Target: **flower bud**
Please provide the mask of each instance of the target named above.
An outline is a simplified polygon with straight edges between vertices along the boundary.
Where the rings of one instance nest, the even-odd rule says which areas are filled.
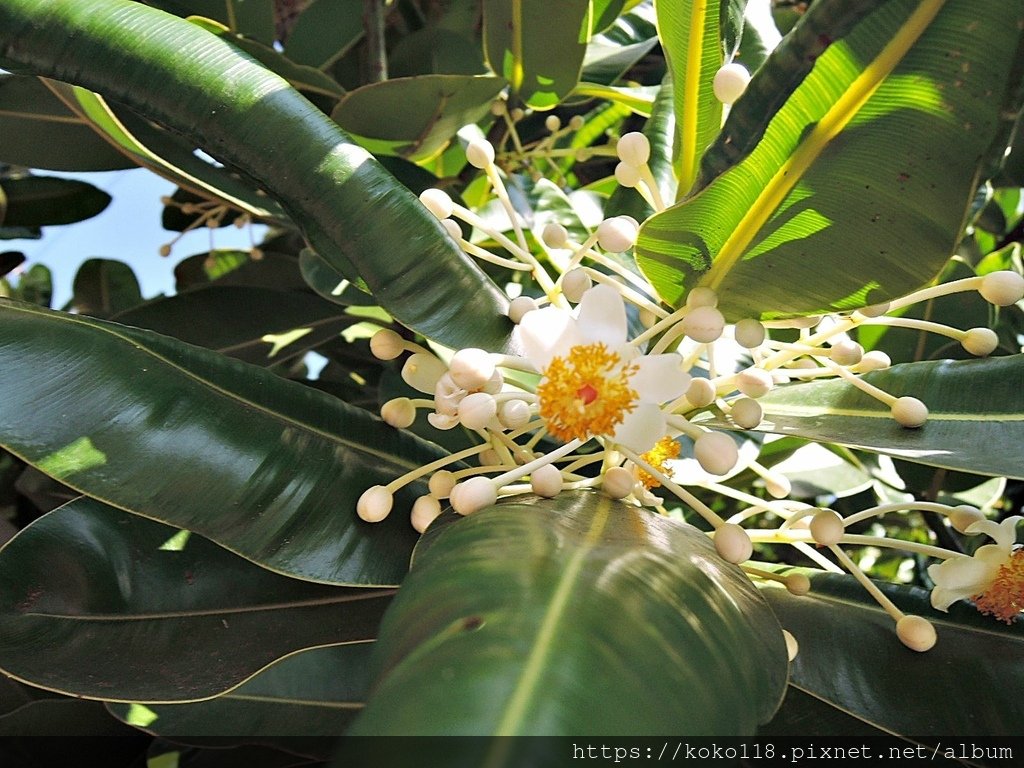
[[[725,523],[716,529],[714,535],[714,545],[719,555],[728,562],[738,564],[749,560],[753,552],[752,542],[744,529],[735,523]]]
[[[967,528],[977,522],[986,519],[981,511],[975,507],[968,505],[959,505],[949,514],[948,518],[954,529],[963,534],[966,534]]]
[[[544,123],[546,129],[552,133],[558,131],[561,127],[561,120],[557,115],[551,114],[546,117]]]
[[[542,497],[551,498],[558,495],[563,486],[563,478],[561,472],[552,464],[547,464],[534,471],[531,475],[531,486],[534,493]]]
[[[759,403],[755,400],[747,397],[743,397],[733,401],[731,405],[730,416],[734,423],[738,426],[744,429],[752,429],[759,425],[763,416],[763,410]]]
[[[605,471],[602,478],[602,488],[608,496],[614,499],[621,499],[629,496],[632,492],[635,485],[636,481],[631,472],[622,467],[612,467]]]
[[[473,166],[479,169],[485,169],[493,163],[495,155],[493,146],[485,140],[473,140],[466,146],[466,153],[467,161]]]
[[[702,343],[710,343],[720,338],[725,326],[725,320],[722,314],[716,308],[709,306],[699,306],[694,309],[683,319],[682,324],[685,334],[695,341]]]
[[[897,636],[903,644],[912,650],[919,652],[924,652],[929,650],[936,644],[937,636],[934,627],[930,622],[922,617],[914,615],[904,615],[896,624]]]
[[[795,659],[799,651],[799,646],[797,640],[791,633],[786,630],[783,630],[783,636],[785,641],[787,652],[787,659],[791,662]]]
[[[468,515],[494,504],[497,499],[497,490],[494,484],[488,477],[476,476],[457,484],[451,492],[450,501],[453,508],[459,515]]]
[[[519,296],[511,301],[508,310],[508,315],[512,322],[518,324],[522,319],[525,314],[538,308],[535,300],[526,296]]]
[[[419,533],[424,533],[431,522],[441,514],[441,506],[437,499],[431,496],[422,496],[417,498],[413,505],[410,516],[412,525]]]
[[[863,346],[851,340],[843,340],[837,342],[832,345],[829,351],[830,358],[837,364],[843,366],[853,366],[859,364],[863,358],[864,354]]]
[[[495,365],[490,354],[484,350],[476,348],[466,348],[457,351],[453,356],[449,365],[448,371],[456,385],[467,390],[474,390],[482,388],[491,378],[495,372]]]
[[[404,343],[402,337],[394,331],[389,329],[381,329],[374,334],[370,340],[370,345],[371,353],[377,358],[381,360],[391,360],[397,358],[402,352],[404,348]]]
[[[737,389],[746,396],[752,398],[761,398],[773,389],[774,383],[771,374],[763,369],[753,367],[744,370],[737,374],[736,381]]]
[[[918,428],[926,422],[928,415],[928,410],[925,404],[917,398],[909,397],[899,397],[891,407],[891,416],[902,426],[908,428]]]
[[[357,501],[356,510],[359,517],[366,522],[374,523],[379,522],[386,518],[392,509],[394,497],[390,490],[380,484],[366,490]]]
[[[736,323],[734,329],[734,336],[737,343],[741,346],[748,349],[754,349],[760,346],[764,341],[766,337],[766,329],[759,321],[753,318],[745,318]]]
[[[864,354],[861,360],[856,367],[857,372],[866,372],[885,369],[891,367],[891,359],[885,352],[874,350]]]
[[[497,413],[497,406],[493,396],[483,392],[467,394],[458,405],[458,414],[460,422],[469,429],[480,430],[485,429]]]
[[[821,509],[811,519],[809,528],[812,537],[816,543],[822,546],[831,546],[839,543],[845,532],[843,520],[838,513],[830,509]]]
[[[447,368],[441,360],[429,353],[415,353],[406,360],[401,372],[402,378],[408,385],[421,392],[433,395],[438,382],[447,372]]]
[[[441,224],[442,226],[450,237],[457,242],[461,240],[463,236],[463,232],[458,223],[454,220],[449,218],[441,220]]]
[[[751,79],[750,75],[745,67],[737,63],[729,63],[720,68],[714,76],[712,85],[715,97],[724,104],[733,104],[745,91]]]
[[[794,573],[785,576],[785,586],[790,593],[797,596],[802,596],[807,594],[811,588],[811,584],[809,579],[806,575],[798,573]]]
[[[992,329],[981,327],[968,329],[961,339],[961,343],[964,349],[971,354],[981,358],[990,355],[997,347],[999,342],[997,334]]]
[[[619,162],[615,167],[614,172],[615,180],[622,186],[628,188],[634,188],[641,182],[641,176],[639,170],[635,167],[624,162]]]
[[[428,482],[428,487],[432,495],[438,498],[447,498],[450,494],[456,482],[454,475],[448,470],[439,470],[432,475]]]
[[[864,307],[855,312],[865,318],[873,318],[881,316],[887,313],[891,306],[888,301]]]
[[[995,272],[985,275],[979,288],[979,292],[985,300],[997,306],[1009,306],[1024,298],[1024,277],[1012,271],[1006,270]]]
[[[548,247],[561,249],[568,247],[568,232],[562,224],[553,221],[546,224],[542,231],[542,240]]]
[[[505,402],[501,407],[499,411],[499,420],[507,429],[516,429],[524,426],[529,422],[531,415],[531,410],[529,405],[523,400],[514,399]]]
[[[696,407],[705,407],[714,402],[717,394],[714,384],[707,378],[694,377],[685,392],[685,397],[690,403]]]
[[[434,216],[440,220],[447,219],[452,216],[454,208],[454,204],[450,196],[442,190],[434,188],[428,188],[419,194],[419,200]]]
[[[710,288],[704,287],[696,287],[687,294],[685,305],[692,308],[703,307],[716,307],[718,303],[718,299],[717,292]]]
[[[735,442],[730,436],[722,432],[712,431],[703,434],[694,441],[694,455],[698,462],[705,471],[713,475],[725,475],[734,468],[738,460],[738,450]]]
[[[616,144],[616,154],[622,162],[634,167],[642,166],[647,163],[650,157],[651,149],[649,141],[645,135],[639,132],[630,132],[621,136]]]
[[[566,273],[562,279],[562,291],[568,301],[574,303],[578,303],[582,298],[584,293],[590,289],[593,285],[593,281],[583,268],[575,268]]]
[[[390,400],[383,404],[380,411],[382,419],[388,424],[393,427],[403,429],[408,428],[415,421],[416,413],[416,409],[411,400],[406,397],[401,397]]]
[[[598,243],[602,249],[611,253],[621,253],[627,251],[635,245],[638,232],[638,226],[635,220],[627,216],[618,216],[606,219],[599,224],[597,229]]]
[[[764,478],[765,488],[769,495],[776,499],[783,499],[788,497],[792,491],[792,484],[788,477],[782,474],[773,472]]]
[[[447,414],[433,413],[427,413],[427,422],[436,429],[444,431],[452,429],[460,423],[457,416]]]

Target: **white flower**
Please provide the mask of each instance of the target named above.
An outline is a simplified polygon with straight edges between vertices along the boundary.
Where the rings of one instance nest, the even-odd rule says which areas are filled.
[[[680,368],[681,358],[676,354],[641,355],[636,348],[627,343],[627,320],[623,298],[614,288],[602,284],[589,289],[581,298],[576,316],[562,309],[547,307],[525,314],[517,328],[518,338],[529,360],[543,376],[537,390],[540,414],[545,420],[549,432],[563,441],[601,436],[641,454],[650,450],[666,432],[665,416],[659,405],[681,396],[689,386],[690,376]]]
[[[1024,609],[1024,550],[1015,547],[1016,527],[1022,516],[1011,516],[999,524],[988,520],[981,520],[970,525],[965,531],[970,534],[985,533],[996,543],[980,546],[972,556],[957,556],[940,563],[929,566],[928,573],[935,584],[931,594],[931,604],[937,609],[944,611],[954,602],[961,599],[972,599],[982,613],[992,615],[1008,623]]]

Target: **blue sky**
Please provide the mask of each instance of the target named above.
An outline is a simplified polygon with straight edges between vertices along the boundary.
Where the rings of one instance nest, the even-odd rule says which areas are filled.
[[[106,191],[114,199],[100,215],[76,224],[44,228],[42,240],[0,240],[0,250],[19,250],[29,257],[25,267],[41,262],[52,270],[54,283],[53,307],[60,308],[70,299],[74,275],[82,262],[96,257],[120,260],[130,265],[138,278],[144,298],[174,293],[173,267],[188,256],[215,248],[247,248],[251,245],[249,231],[229,227],[213,230],[204,228],[188,233],[175,244],[169,257],[159,256],[159,248],[177,234],[161,227],[162,196],[173,194],[176,185],[143,168],[123,171],[84,173],[65,173],[50,171],[34,171],[39,175],[49,175],[80,179]],[[260,227],[252,234],[258,243],[264,229]]]

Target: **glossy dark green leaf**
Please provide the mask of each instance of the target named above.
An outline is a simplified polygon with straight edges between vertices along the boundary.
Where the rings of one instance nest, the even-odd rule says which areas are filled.
[[[348,93],[332,113],[332,118],[346,131],[359,139],[375,152],[417,159],[431,157],[441,150],[463,126],[477,121],[489,112],[491,104],[505,86],[504,79],[492,77],[444,74],[392,79],[367,85]]]
[[[572,90],[578,81],[587,41],[589,26],[587,16],[589,5],[588,0],[566,0],[553,4],[544,0],[522,0],[513,4],[502,0],[484,0],[484,48],[489,67],[508,81],[513,93],[527,105],[536,109],[550,109]]]
[[[929,410],[928,421],[918,429],[901,428],[891,417],[889,407],[843,380],[819,381],[778,387],[759,400],[765,412],[759,430],[858,447],[924,464],[992,476],[1024,478],[1024,469],[1018,453],[1006,447],[1024,444],[1024,389],[1020,385],[1024,371],[1024,354],[1005,357],[964,361],[933,361],[898,365],[886,370],[865,374],[864,380],[897,397],[912,396],[924,401]],[[719,427],[735,428],[724,421],[715,421]]]
[[[181,20],[129,0],[59,0],[41,5],[33,0],[12,0],[0,6],[0,55],[56,78],[64,78],[121,101],[142,114],[188,135],[218,160],[242,169],[275,195],[301,227],[321,256],[352,280],[362,277],[377,298],[401,323],[451,346],[507,347],[512,325],[505,314],[507,299],[451,241],[435,218],[364,151],[349,143],[338,127],[280,79],[215,36]]]
[[[369,413],[254,366],[147,331],[78,316],[50,312],[4,301],[0,306],[0,395],[6,417],[0,422],[0,444],[72,488],[138,514],[201,533],[229,549],[274,570],[314,581],[392,586],[402,580],[416,536],[406,514],[415,495],[425,491],[420,481],[396,495],[394,516],[379,524],[364,523],[355,515],[355,502],[367,487],[388,482],[440,455],[437,447],[392,428]]]
[[[330,303],[313,294],[240,286],[212,285],[153,301],[118,315],[114,318],[117,322],[151,330],[258,365],[271,365],[296,356],[334,336],[358,320],[346,314],[338,305]]]
[[[233,31],[258,39],[267,44],[272,43],[275,39],[274,14],[274,0],[222,0],[218,3],[207,0],[150,0],[149,4],[183,17],[194,16],[203,16],[211,18],[224,24]]]
[[[504,503],[451,523],[431,526],[415,558],[413,568],[385,620],[375,651],[375,680],[367,706],[350,731],[353,735],[392,734],[561,735],[606,734],[750,734],[776,710],[785,685],[786,665],[782,637],[770,612],[741,570],[720,560],[705,533],[591,492],[562,493],[557,499]],[[524,765],[512,753],[493,765]]]
[[[704,156],[698,194],[645,223],[636,246],[639,265],[665,300],[677,306],[694,286],[710,287],[719,293],[719,306],[729,318],[778,314],[809,314],[870,304],[904,294],[932,280],[954,251],[979,176],[993,151],[1002,152],[1011,121],[1019,109],[1023,4],[998,0],[836,0],[812,5],[800,24],[756,74],[747,92],[734,106],[718,140]]]
[[[957,738],[1017,735],[1022,713],[1018,690],[1024,682],[1024,624],[1009,626],[982,615],[964,603],[953,604],[948,615],[931,609],[926,589],[879,583],[884,594],[906,613],[923,616],[934,624],[939,639],[932,649],[922,654],[903,647],[895,634],[893,621],[851,576],[804,570],[812,581],[811,594],[797,598],[781,588],[765,587],[762,591],[783,625],[799,642],[799,652],[791,668],[791,684],[837,709],[885,731],[909,737],[942,739],[956,733]]]
[[[89,259],[82,264],[75,276],[73,284],[73,296],[69,307],[77,313],[102,318],[106,318],[142,303],[142,296],[138,281],[130,266],[120,261],[105,259]]]
[[[0,136],[4,137],[0,145],[0,161],[14,165],[51,170],[74,171],[94,171],[133,168],[135,164],[104,141],[88,124],[65,105],[35,77],[0,74]]]
[[[44,307],[50,307],[53,290],[52,272],[43,264],[34,264],[19,275],[16,287],[10,291],[10,297]]]
[[[310,647],[372,639],[393,591],[332,587],[292,579],[267,571],[194,534],[186,538],[176,529],[113,508],[96,500],[81,498],[51,512],[27,527],[0,551],[0,670],[20,680],[53,691],[109,701],[177,702],[208,698],[235,687],[282,656]]]
[[[317,648],[301,651],[272,664],[236,688],[213,699],[187,704],[147,705],[116,703],[107,706],[119,719],[149,732],[187,744],[220,746],[236,743],[276,746],[284,750],[326,759],[333,753],[336,739],[363,707],[369,682],[367,663],[373,644],[368,642]]]
[[[18,709],[0,717],[0,737],[7,742],[20,736],[37,740],[42,738],[63,739],[87,737],[111,739],[118,738],[137,738],[138,734],[110,715],[100,702],[50,696],[27,703]],[[6,751],[5,757],[10,760],[11,754]]]
[[[362,16],[363,10],[363,0],[316,0],[306,7],[293,26],[286,42],[285,50],[288,57],[295,62],[325,69],[351,49],[364,35]]]
[[[396,78],[432,74],[469,75],[480,75],[489,72],[483,61],[479,44],[459,32],[439,27],[426,27],[402,38],[388,54],[389,77]]]
[[[1,181],[6,199],[6,210],[3,220],[4,226],[35,227],[75,223],[95,216],[102,212],[110,202],[111,198],[107,193],[84,181],[46,176],[25,176],[17,178],[6,178]]]

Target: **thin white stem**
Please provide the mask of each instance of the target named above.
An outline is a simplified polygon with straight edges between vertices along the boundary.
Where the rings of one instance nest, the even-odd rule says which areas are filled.
[[[660,481],[661,485],[678,497],[683,502],[687,504],[717,530],[726,523],[723,519],[695,496],[675,483],[662,472],[654,467],[632,451],[620,445],[621,452],[636,465]]]
[[[954,293],[972,290],[978,290],[983,280],[982,275],[949,282],[923,289],[894,300],[890,303],[889,311],[896,310],[920,302]]]
[[[590,267],[583,267],[584,270],[594,281],[612,286],[627,300],[631,302],[639,308],[645,309],[658,316],[664,317],[668,314],[655,304],[639,293],[630,288],[614,278]]]
[[[828,547],[843,566],[847,569],[886,612],[893,620],[898,621],[904,617],[903,612],[892,603],[881,591],[845,553],[836,545]]]
[[[574,439],[551,452],[541,457],[493,478],[493,481],[498,488],[509,482],[525,476],[539,468],[569,454],[585,441]]]
[[[470,242],[460,238],[459,245],[465,252],[483,261],[512,270],[527,271],[533,271],[534,267],[515,260],[503,258],[495,255],[485,249]]]
[[[891,407],[896,402],[898,398],[870,384],[843,367],[828,360],[821,361],[830,369],[846,380],[872,397]]]

